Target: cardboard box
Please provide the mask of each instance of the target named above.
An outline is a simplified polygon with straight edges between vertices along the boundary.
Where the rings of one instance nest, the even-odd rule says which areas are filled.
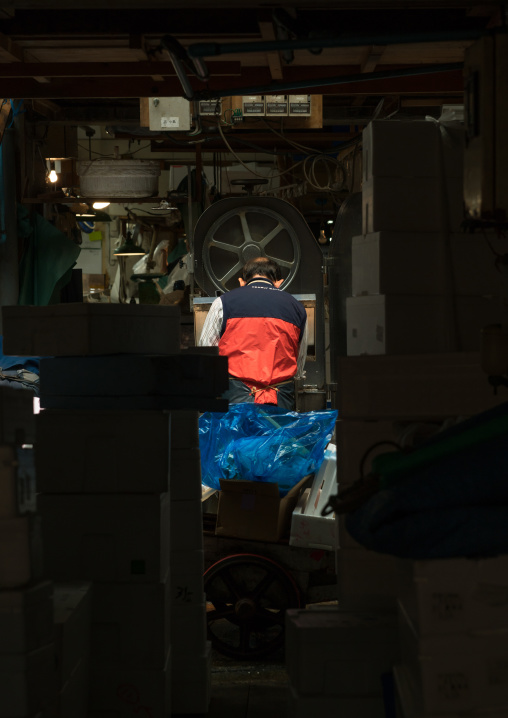
[[[301,609],[290,609],[286,611],[286,632],[285,645],[286,667],[290,682],[301,695],[382,695],[382,674],[390,671],[399,654],[397,616],[395,611],[348,611],[335,607]]]
[[[500,390],[496,395],[489,385],[486,374],[481,370],[479,353],[444,353],[440,354],[384,356],[341,357],[338,361],[338,412],[342,419],[424,419],[455,416],[471,416],[505,402],[507,398]]]
[[[502,290],[502,277],[495,264],[495,253],[504,254],[504,239],[490,232],[487,239],[482,233],[470,234],[459,233],[451,234],[408,232],[377,232],[364,236],[357,236],[352,238],[352,296],[359,296],[367,294],[437,295],[449,292],[458,295],[500,295]]]
[[[405,667],[412,692],[416,695],[422,712],[435,713],[478,711],[508,706],[508,681],[506,671],[508,656],[508,630],[504,629],[418,637],[406,614],[399,609],[399,632],[401,652],[400,665]]]
[[[160,411],[93,411],[48,409],[37,415],[35,453],[38,491],[45,493],[162,493],[169,490],[170,414]]]
[[[24,356],[86,356],[116,354],[172,354],[180,351],[180,307],[152,305],[71,303],[46,306],[3,306],[2,311],[4,342],[4,352],[11,355]]]
[[[0,653],[28,653],[51,643],[54,639],[53,606],[53,584],[49,581],[44,581],[20,590],[0,590]]]
[[[172,447],[170,458],[170,495],[172,501],[182,501],[201,500],[202,491],[201,476],[201,457],[199,448],[178,448]]]
[[[57,691],[56,686],[55,659],[54,645],[51,643],[30,653],[14,654],[0,653],[0,689],[2,714],[14,718],[22,718],[33,715],[54,703]]]
[[[288,690],[288,715],[292,718],[309,718],[315,716],[321,718],[363,718],[381,718],[384,714],[384,704],[382,695],[368,696],[335,696],[301,695],[296,687],[290,686]]]
[[[139,583],[164,582],[168,576],[170,543],[169,539],[170,503],[168,494],[113,494],[105,495],[85,494],[75,495],[53,494],[40,494],[39,507],[42,519],[44,556],[46,572],[56,581],[86,580],[113,583],[120,581]]]
[[[508,555],[479,559],[456,558],[421,561],[397,559],[398,600],[419,636],[453,634],[477,630],[508,629]]]
[[[41,536],[41,524],[40,517],[36,515],[28,515],[19,518],[5,519],[0,519],[0,589],[9,589],[18,588],[41,579],[43,575],[43,550]]]
[[[228,402],[219,398],[228,387],[227,358],[211,352],[195,348],[170,356],[143,356],[125,355],[90,357],[73,357],[41,359],[40,403],[42,408],[87,409],[93,410],[108,409],[174,410],[227,411]]]
[[[92,584],[84,582],[55,583],[54,594],[55,647],[59,685],[62,687],[70,680],[73,673],[81,662],[88,663],[90,658],[90,640],[92,593]]]
[[[451,351],[456,348],[468,352],[480,352],[482,328],[488,325],[502,323],[502,309],[499,297],[491,296],[453,296],[437,295],[427,296],[405,295],[367,295],[346,298],[347,336],[347,351],[349,356],[391,354],[428,354]]]
[[[292,513],[302,492],[311,481],[311,476],[307,476],[302,479],[281,499],[278,485],[273,483],[241,480],[220,480],[221,488],[215,534],[221,536],[228,536],[272,542],[277,541],[289,535]]]
[[[35,428],[33,408],[34,398],[34,393],[28,389],[15,389],[5,386],[0,386],[0,443],[9,443],[19,445],[26,443],[33,443],[35,435]]]
[[[132,583],[94,583],[92,601],[91,656],[94,666],[119,666],[130,669],[140,669],[161,670],[165,665],[170,647],[170,593],[171,583],[169,579],[163,583],[136,584]]]
[[[171,655],[169,652],[164,669],[159,670],[122,668],[118,666],[100,666],[92,667],[90,674],[90,689],[88,718],[102,718],[106,715],[113,715],[117,718],[130,718],[134,715],[145,715],[151,718],[167,718],[171,709]]]
[[[204,652],[187,660],[174,661],[172,667],[171,714],[203,714],[208,712],[211,696],[211,676],[212,658],[211,643],[207,641]]]
[[[418,701],[419,697],[415,694],[406,666],[396,665],[393,669],[397,706],[397,714],[398,718],[437,718],[436,714],[424,711]],[[462,711],[455,710],[452,706],[446,713],[439,713],[439,718],[505,718],[508,714],[508,705],[494,710]]]

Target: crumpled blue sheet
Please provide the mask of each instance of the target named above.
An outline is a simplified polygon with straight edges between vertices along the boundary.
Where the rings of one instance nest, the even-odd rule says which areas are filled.
[[[220,479],[238,479],[278,483],[279,493],[282,497],[305,476],[318,470],[324,458],[324,451],[332,436],[337,418],[337,411],[308,412],[303,413],[287,412],[274,406],[240,403],[231,405],[227,413],[208,412],[199,417],[199,436],[203,485],[220,490]]]

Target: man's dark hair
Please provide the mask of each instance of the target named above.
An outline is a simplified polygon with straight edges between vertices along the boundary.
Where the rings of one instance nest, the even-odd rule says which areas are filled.
[[[260,275],[269,279],[274,282],[282,278],[280,266],[274,261],[266,257],[261,256],[248,261],[244,266],[242,272],[243,280],[247,282],[257,275]]]

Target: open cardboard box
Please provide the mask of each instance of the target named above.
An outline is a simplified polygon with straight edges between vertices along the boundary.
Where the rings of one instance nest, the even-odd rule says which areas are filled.
[[[302,492],[312,481],[313,474],[310,474],[302,479],[281,499],[278,484],[266,482],[235,479],[230,480],[220,479],[221,486],[215,535],[275,542],[289,535],[292,513]]]

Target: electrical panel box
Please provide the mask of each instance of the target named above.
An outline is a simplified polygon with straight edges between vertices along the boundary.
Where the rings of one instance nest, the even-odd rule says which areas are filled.
[[[176,97],[155,97],[148,100],[149,120],[149,129],[153,131],[186,131],[190,130],[191,124],[191,117],[190,102],[184,98]]]
[[[273,95],[271,96],[266,96],[266,117],[277,116],[288,116],[288,95]]]
[[[508,35],[500,33],[485,36],[466,49],[464,66],[465,88],[465,114],[466,146],[464,156],[464,198],[466,213],[470,219],[484,220],[505,221],[508,215],[508,136],[505,130],[505,125],[508,108],[507,78],[508,74]]]
[[[242,112],[245,117],[256,117],[265,116],[265,96],[261,95],[254,96],[242,96]]]
[[[311,113],[311,95],[289,95],[289,117],[303,117],[307,116],[310,117]]]
[[[200,116],[221,116],[222,112],[222,102],[221,98],[212,99],[204,100],[199,101],[199,112]]]

